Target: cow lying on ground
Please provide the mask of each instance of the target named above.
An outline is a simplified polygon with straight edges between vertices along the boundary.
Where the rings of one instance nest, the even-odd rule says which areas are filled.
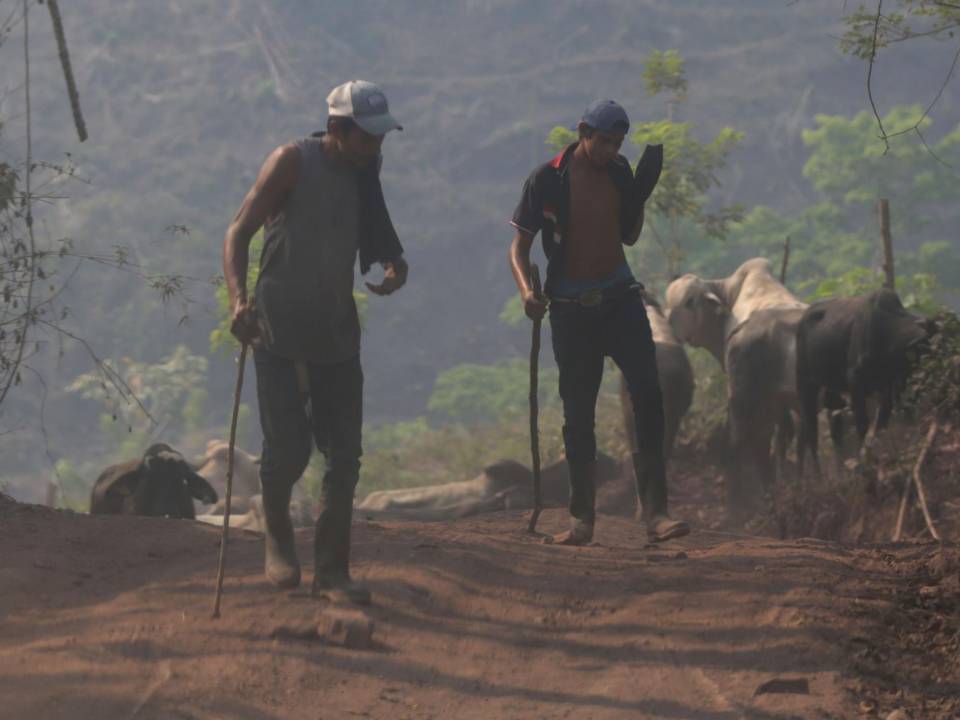
[[[195,518],[194,498],[206,503],[217,503],[217,493],[205,479],[197,474],[181,455],[166,444],[155,444],[148,448],[141,459],[110,466],[100,474],[91,492],[90,514],[121,514],[185,518]]]
[[[894,290],[882,289],[866,295],[828,300],[814,304],[803,313],[797,332],[797,383],[801,419],[798,446],[798,465],[802,474],[804,457],[808,448],[817,474],[821,474],[818,453],[818,417],[821,389],[831,393],[849,393],[860,445],[868,432],[867,396],[873,394],[880,395],[876,429],[883,429],[888,423],[897,389],[905,381],[909,352],[922,344],[929,337],[926,321],[907,312]],[[830,424],[834,443],[839,449],[842,441],[840,425]]]
[[[237,504],[231,503],[231,510],[230,527],[261,533],[265,533],[265,524],[263,510],[262,496],[258,494],[245,498],[242,511],[236,512]],[[309,527],[316,521],[313,508],[315,503],[307,498],[303,497],[291,501],[290,508],[290,515],[294,528]],[[197,521],[216,526],[222,527],[224,520],[223,507],[221,503],[217,508],[220,512],[212,512],[196,516]]]
[[[234,452],[234,468],[231,499],[231,527],[245,528],[259,532],[263,532],[261,489],[259,476],[260,458],[235,447]],[[201,506],[197,509],[197,521],[222,526],[226,494],[226,481],[229,446],[226,441],[212,440],[207,443],[206,453],[198,462],[197,474],[205,478],[221,495],[221,499],[213,507]],[[291,515],[295,527],[307,526],[313,522],[311,505],[299,483],[292,488]]]
[[[532,471],[521,464],[511,460],[502,460],[485,468],[481,474],[471,480],[404,489],[372,492],[356,505],[357,511],[367,515],[418,520],[448,520],[480,513],[508,509],[524,509],[533,507]],[[541,469],[541,492],[544,506],[562,506],[567,503],[569,488],[569,477],[566,460],[562,460]],[[619,474],[618,464],[608,456],[598,453],[597,486]]]
[[[667,317],[678,338],[696,347],[705,347],[720,363],[727,375],[727,416],[730,456],[728,472],[728,498],[732,507],[750,501],[758,478],[767,485],[776,473],[770,461],[770,446],[775,428],[777,432],[777,457],[781,464],[793,432],[792,411],[796,406],[796,328],[806,305],[793,296],[773,275],[769,261],[764,258],[754,258],[745,262],[728,278],[706,280],[689,273],[675,280],[668,286],[666,294]]]
[[[672,454],[680,423],[692,403],[695,384],[692,369],[682,343],[677,337],[657,300],[644,291],[643,300],[655,344],[658,376],[663,399],[664,419],[664,458],[669,459]],[[637,452],[634,412],[625,380],[621,373],[620,382],[620,401],[627,441],[632,454]]]

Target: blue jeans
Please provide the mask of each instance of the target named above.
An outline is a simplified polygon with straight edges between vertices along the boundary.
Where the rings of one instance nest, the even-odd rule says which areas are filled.
[[[593,517],[593,492],[591,487],[582,487],[584,473],[573,472],[576,467],[596,460],[595,407],[604,367],[604,358],[610,356],[624,374],[634,411],[637,446],[637,462],[642,470],[638,475],[638,491],[645,503],[649,502],[655,511],[666,510],[666,483],[663,462],[664,417],[662,396],[657,371],[655,348],[649,323],[639,291],[630,290],[590,308],[573,303],[553,302],[550,306],[553,350],[559,370],[559,390],[563,405],[564,419],[563,435],[567,459],[571,466],[571,514],[575,517]]]

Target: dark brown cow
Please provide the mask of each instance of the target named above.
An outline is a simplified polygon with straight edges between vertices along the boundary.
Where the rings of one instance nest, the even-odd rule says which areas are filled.
[[[97,480],[92,491],[90,507],[90,514],[123,514],[194,519],[195,515],[193,498],[209,503],[217,503],[217,493],[205,479],[197,474],[181,455],[166,444],[156,444],[149,447],[142,458],[110,466],[103,471]]]
[[[895,291],[883,289],[865,295],[827,300],[812,305],[803,314],[797,330],[797,386],[800,406],[801,424],[798,446],[798,460],[801,473],[806,452],[810,451],[815,469],[819,476],[817,423],[821,390],[829,394],[849,393],[860,445],[866,436],[869,425],[866,402],[869,395],[879,395],[878,431],[888,423],[896,392],[906,377],[909,352],[923,345],[930,329],[926,321],[907,312]],[[839,427],[831,427],[838,448],[841,439]]]

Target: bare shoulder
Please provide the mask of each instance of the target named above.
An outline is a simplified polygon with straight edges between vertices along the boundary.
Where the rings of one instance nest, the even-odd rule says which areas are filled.
[[[264,163],[259,175],[257,185],[267,191],[284,192],[293,188],[298,181],[301,167],[301,152],[295,143],[287,143],[274,149]]]
[[[301,159],[301,152],[295,143],[291,142],[277,147],[270,155],[267,160],[266,164],[273,167],[277,171],[282,173],[299,170]]]

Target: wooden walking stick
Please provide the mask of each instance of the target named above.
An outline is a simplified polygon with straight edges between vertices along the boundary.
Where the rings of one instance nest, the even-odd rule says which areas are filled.
[[[232,494],[232,485],[234,466],[234,454],[240,402],[245,364],[248,347],[247,343],[243,343],[239,354],[237,375],[229,439],[228,462],[224,514],[217,575],[215,598],[212,616],[214,620],[220,618],[220,605],[225,568]]]
[[[541,319],[533,320],[530,362],[530,391],[529,395],[530,417],[530,430],[533,476],[534,507],[529,520],[528,533],[535,533],[538,520],[542,509],[538,421],[538,364],[540,345]],[[541,285],[539,271],[537,264],[531,264],[530,282],[535,295],[538,299],[541,294]]]

